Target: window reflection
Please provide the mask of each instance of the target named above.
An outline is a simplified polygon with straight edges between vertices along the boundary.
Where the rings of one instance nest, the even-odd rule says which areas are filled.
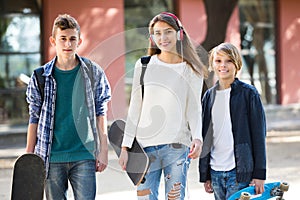
[[[41,61],[41,57],[40,46],[41,46],[40,35],[41,30],[40,25],[39,7],[36,0],[28,0],[24,1],[18,0],[0,0],[1,7],[0,12],[0,93],[1,97],[0,102],[0,124],[5,123],[10,123],[18,124],[28,122],[28,116],[27,104],[25,100],[25,96],[26,84],[20,79],[20,75],[23,74],[30,76],[34,68],[40,65]]]
[[[241,75],[243,79],[256,86],[256,88],[260,91],[263,102],[269,104],[277,104],[276,81],[275,44],[276,46],[275,39],[274,8],[274,0],[239,0],[240,22],[241,46],[244,66]]]
[[[1,43],[0,50],[2,52],[39,52],[40,44],[40,25],[39,17],[35,16],[24,16],[20,15],[18,16],[14,16],[5,18],[0,21],[6,21],[6,26],[4,29],[4,33],[1,39]]]

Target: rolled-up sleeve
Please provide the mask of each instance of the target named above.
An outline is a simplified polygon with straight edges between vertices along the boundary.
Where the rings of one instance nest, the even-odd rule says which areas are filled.
[[[95,94],[96,116],[101,116],[106,115],[107,109],[107,105],[111,98],[111,90],[110,85],[106,76],[103,70],[100,70],[99,79],[96,86],[96,90]]]
[[[40,114],[42,101],[40,93],[38,88],[37,83],[36,77],[32,74],[31,78],[27,87],[26,94],[26,100],[29,105],[29,123],[38,123]]]

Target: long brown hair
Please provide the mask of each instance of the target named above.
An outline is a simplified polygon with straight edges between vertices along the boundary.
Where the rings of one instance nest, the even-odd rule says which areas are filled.
[[[148,29],[149,29],[149,34],[152,35],[154,34],[153,28],[155,24],[156,23],[160,21],[164,22],[168,24],[177,31],[178,31],[182,30],[183,34],[182,40],[178,40],[176,44],[177,53],[184,58],[182,58],[182,59],[189,64],[195,73],[202,75],[203,77],[207,77],[207,70],[205,66],[201,61],[198,55],[194,46],[191,41],[189,36],[181,24],[180,20],[173,14],[164,12],[157,15],[150,21]],[[149,41],[148,54],[152,56],[153,55],[162,53],[161,52],[161,51],[153,42]]]

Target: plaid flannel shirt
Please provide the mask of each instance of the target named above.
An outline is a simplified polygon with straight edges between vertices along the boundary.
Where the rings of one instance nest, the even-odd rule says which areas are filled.
[[[26,95],[26,99],[29,105],[29,123],[38,123],[37,134],[37,140],[34,153],[43,158],[46,167],[46,171],[48,172],[52,140],[53,136],[55,106],[56,90],[56,83],[54,77],[52,76],[52,72],[57,56],[55,58],[43,66],[44,70],[43,76],[45,76],[44,101],[42,101],[41,94],[39,90],[36,77],[33,72],[27,88]],[[75,56],[79,59],[81,64],[80,71],[84,77],[85,85],[85,92],[91,127],[96,145],[96,150],[95,154],[99,153],[100,149],[100,143],[96,123],[96,116],[106,115],[108,102],[111,98],[111,91],[109,83],[103,70],[100,66],[93,62],[91,67],[89,69],[78,55]],[[91,83],[91,80],[88,74],[92,67],[93,83]],[[91,84],[94,84],[92,88]]]

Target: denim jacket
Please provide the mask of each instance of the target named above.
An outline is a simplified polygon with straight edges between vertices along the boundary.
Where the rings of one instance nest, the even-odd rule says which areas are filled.
[[[55,58],[43,66],[44,70],[43,76],[45,76],[44,96],[44,100],[43,102],[39,90],[36,77],[34,73],[32,75],[26,91],[26,99],[29,105],[29,123],[38,123],[37,132],[37,139],[34,153],[40,156],[44,160],[47,173],[48,171],[50,154],[53,135],[56,91],[56,82],[52,74],[52,73],[57,56]],[[91,81],[88,74],[89,69],[80,57],[76,55],[77,59],[81,62],[80,72],[84,78],[86,95],[86,101],[89,112],[89,118],[95,142],[96,149],[95,156],[100,150],[100,143],[96,123],[96,116],[105,115],[107,110],[107,102],[110,100],[111,96],[110,86],[104,72],[96,63],[92,62],[92,67],[93,83]],[[93,88],[91,84],[95,84]]]
[[[248,182],[254,179],[266,180],[266,148],[265,144],[266,130],[266,125],[265,114],[259,94],[254,86],[241,82],[236,78],[231,85],[230,100],[230,112],[234,142],[234,153],[236,165],[237,181],[240,182]],[[200,182],[206,182],[207,180],[211,180],[210,173],[210,153],[213,137],[213,129],[211,117],[211,113],[219,83],[217,82],[215,86],[209,89],[205,94],[202,101],[203,111],[203,126],[202,133],[204,141],[201,155],[199,161]]]

